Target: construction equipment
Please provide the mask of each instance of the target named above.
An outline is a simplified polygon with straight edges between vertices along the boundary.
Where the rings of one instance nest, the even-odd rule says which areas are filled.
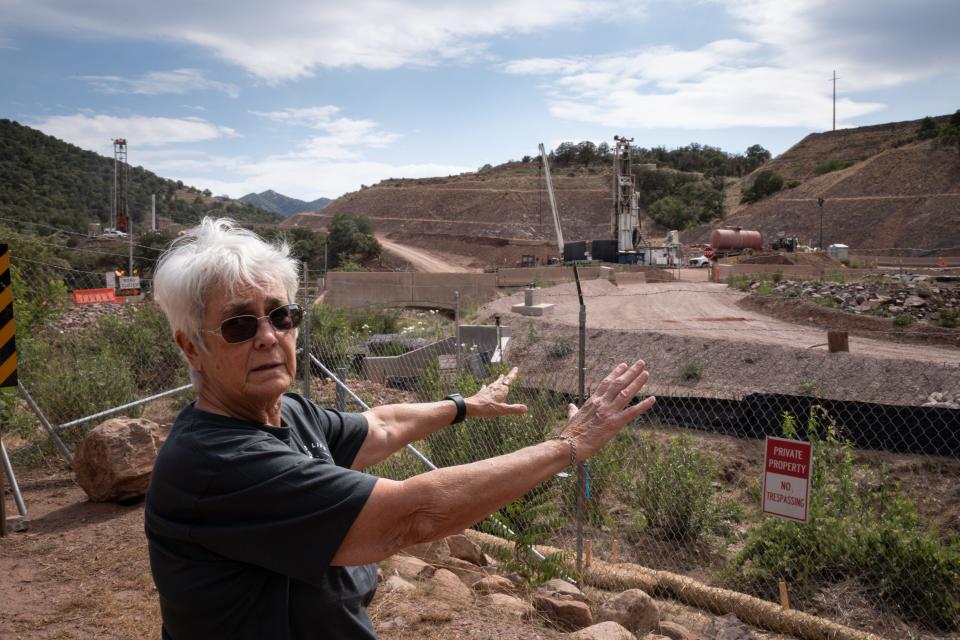
[[[564,253],[564,241],[554,194],[548,159],[543,143],[539,143],[539,149],[542,160],[548,191],[548,195],[555,228],[557,242],[559,251]]]
[[[635,189],[635,179],[632,173],[630,145],[634,138],[614,135],[615,146],[613,150],[614,169],[613,182],[613,196],[614,208],[612,237],[617,240],[617,261],[621,263],[635,263],[637,259],[637,248],[642,239],[640,226],[638,198]]]
[[[129,169],[127,158],[127,141],[123,138],[118,138],[113,140],[115,160],[114,167],[114,177],[112,194],[111,223],[108,229],[125,234],[129,232],[128,189]]]

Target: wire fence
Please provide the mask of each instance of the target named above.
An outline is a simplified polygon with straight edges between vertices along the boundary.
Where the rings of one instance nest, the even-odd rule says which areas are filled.
[[[641,566],[668,592],[671,578],[757,597],[890,638],[957,638],[960,624],[960,357],[948,334],[902,339],[912,327],[850,326],[849,352],[829,353],[823,328],[758,316],[740,303],[745,297],[773,301],[789,298],[769,281],[770,290],[702,283],[667,282],[621,286],[598,280],[582,283],[586,318],[582,377],[586,395],[615,364],[643,356],[653,376],[645,392],[658,395],[657,405],[578,470],[573,468],[508,506],[477,528],[503,538],[505,526],[513,532],[503,565],[535,581],[561,575],[627,585]],[[544,441],[564,428],[568,404],[581,402],[579,300],[573,283],[536,292],[543,316],[524,315],[525,297],[513,294],[472,309],[452,291],[429,290],[442,309],[344,308],[312,303],[321,292],[313,281],[299,293],[311,308],[301,338],[299,390],[325,406],[361,410],[351,395],[307,356],[313,355],[367,405],[438,400],[454,390],[468,396],[513,365],[521,370],[509,400],[527,404],[527,414],[491,420],[468,419],[414,445],[437,467],[467,463]],[[14,258],[20,380],[71,446],[97,421],[84,418],[188,384],[187,372],[162,315],[152,301],[72,305],[71,291],[103,287],[103,274]],[[766,440],[767,436],[803,440],[812,444],[805,524],[764,514]],[[4,395],[5,440],[20,458],[53,450],[24,403]],[[191,396],[189,391],[122,410],[168,423]],[[374,469],[378,475],[401,480],[427,470],[421,458],[404,450]],[[956,291],[949,282],[910,291],[949,312]]]

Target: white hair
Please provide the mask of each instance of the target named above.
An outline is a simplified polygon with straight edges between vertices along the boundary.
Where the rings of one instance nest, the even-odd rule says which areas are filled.
[[[288,243],[269,244],[253,232],[241,227],[231,219],[204,217],[199,226],[188,230],[172,242],[169,248],[158,261],[153,284],[154,298],[164,313],[174,333],[180,332],[205,350],[202,327],[206,302],[211,291],[219,287],[227,288],[231,295],[241,288],[251,287],[261,289],[272,286],[281,286],[286,292],[288,302],[295,300],[299,282],[299,264],[291,255]]]

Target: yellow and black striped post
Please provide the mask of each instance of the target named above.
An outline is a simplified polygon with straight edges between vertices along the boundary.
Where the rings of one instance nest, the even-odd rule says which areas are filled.
[[[13,296],[9,247],[5,244],[0,244],[0,387],[17,387],[17,363],[15,341],[15,325],[13,311]]]

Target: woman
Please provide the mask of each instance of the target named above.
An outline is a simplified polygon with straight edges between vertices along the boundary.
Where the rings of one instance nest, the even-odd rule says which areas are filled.
[[[571,405],[569,422],[560,437],[499,457],[425,473],[401,482],[378,478],[361,472],[408,444],[467,417],[493,417],[527,411],[525,406],[505,403],[516,369],[468,399],[452,396],[440,402],[381,406],[358,415],[326,410],[288,390],[296,375],[296,330],[304,311],[294,303],[298,282],[297,267],[286,245],[272,246],[230,221],[207,219],[178,239],[160,261],[154,279],[155,297],[167,317],[199,397],[180,413],[157,459],[146,501],[145,520],[152,571],[160,598],[164,637],[176,640],[224,638],[376,638],[365,609],[376,587],[375,563],[412,544],[434,540],[465,529],[573,463],[587,459],[622,428],[654,405],[653,397],[633,406],[629,404],[649,377],[642,361],[616,367],[579,411]]]

